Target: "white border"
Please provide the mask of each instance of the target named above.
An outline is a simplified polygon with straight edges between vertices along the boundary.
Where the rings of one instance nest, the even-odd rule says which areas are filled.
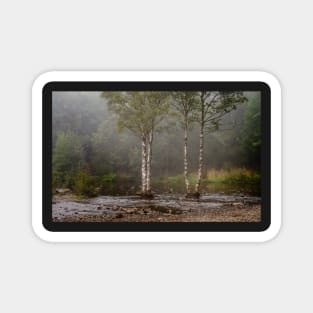
[[[41,239],[51,242],[262,242],[272,239],[278,234],[281,224],[281,150],[281,126],[281,89],[278,80],[269,73],[257,71],[54,71],[42,74],[35,80],[32,90],[32,223],[34,231]],[[267,83],[271,89],[271,216],[271,225],[266,231],[260,232],[49,232],[42,226],[42,89],[45,84],[53,81],[258,81]]]

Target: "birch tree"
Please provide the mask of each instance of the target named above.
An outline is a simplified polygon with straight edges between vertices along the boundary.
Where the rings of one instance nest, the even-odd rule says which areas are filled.
[[[195,191],[194,195],[199,198],[200,194],[200,189],[201,181],[203,173],[203,160],[204,142],[204,138],[205,132],[211,132],[220,129],[222,117],[226,114],[236,109],[238,104],[244,103],[247,99],[242,92],[229,92],[207,91],[201,91],[199,94],[198,117],[197,119],[199,123],[200,127],[199,144],[199,161],[196,185],[195,186]]]
[[[152,197],[151,184],[151,177],[152,149],[154,134],[160,125],[162,121],[167,115],[169,107],[168,97],[168,93],[164,92],[103,92],[101,95],[107,99],[110,111],[114,113],[116,117],[118,126],[120,130],[127,129],[136,135],[141,141],[141,195],[144,197]]]
[[[190,186],[188,166],[188,133],[190,126],[193,121],[193,113],[195,109],[198,102],[198,92],[192,92],[188,91],[186,92],[174,92],[172,95],[174,101],[173,104],[175,110],[178,114],[180,120],[184,131],[184,175],[185,187],[187,195],[190,194]]]

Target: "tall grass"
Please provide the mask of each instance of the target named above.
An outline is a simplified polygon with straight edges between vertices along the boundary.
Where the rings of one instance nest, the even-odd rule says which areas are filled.
[[[260,174],[258,171],[244,168],[232,168],[230,169],[222,169],[216,170],[218,169],[212,169],[208,170],[205,177],[203,178],[209,183],[220,183],[232,185],[244,185],[259,184],[260,182]]]
[[[250,193],[259,194],[260,190],[260,174],[258,171],[244,168],[231,168],[229,169],[211,169],[204,173],[201,183],[203,190],[230,190],[245,191]],[[161,192],[165,190],[173,192],[185,192],[185,187],[184,174],[166,177],[152,177],[152,184],[154,189]],[[194,172],[189,175],[189,181],[192,190],[197,182],[197,173]]]
[[[64,182],[58,184],[58,177],[54,172],[54,188],[59,187],[71,189],[76,195],[82,197],[91,197],[100,194],[132,194],[140,189],[140,179],[134,179],[126,175],[111,173],[101,176],[93,176],[85,171],[81,171],[76,174],[70,175],[64,178]],[[243,191],[256,194],[260,194],[260,172],[254,170],[243,168],[231,168],[229,169],[211,169],[204,173],[201,183],[202,191],[226,191],[228,190]],[[174,192],[185,193],[185,182],[183,173],[178,175],[166,177],[164,176],[152,177],[152,184],[153,190],[160,193],[165,192]],[[191,190],[194,189],[197,179],[197,173],[194,172],[189,175],[189,179]]]

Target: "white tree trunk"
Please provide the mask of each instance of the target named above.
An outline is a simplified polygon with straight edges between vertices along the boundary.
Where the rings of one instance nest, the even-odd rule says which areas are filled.
[[[184,177],[185,181],[186,193],[189,194],[190,192],[190,185],[188,177],[188,123],[186,119],[185,118],[184,135]]]
[[[144,137],[142,137],[142,165],[141,169],[142,177],[142,194],[145,194],[147,190],[147,151],[146,138]]]
[[[147,169],[146,184],[146,188],[148,193],[151,193],[151,169],[152,153],[152,149],[153,135],[153,131],[151,131],[149,135],[148,141],[147,154]]]
[[[195,192],[196,194],[200,194],[200,186],[202,177],[203,165],[203,159],[204,141],[204,100],[205,99],[201,98],[201,112],[200,131],[200,135],[199,154],[199,162],[198,173],[197,182],[195,188]]]
[[[201,125],[200,134],[200,140],[199,157],[199,164],[197,181],[196,185],[195,190],[196,193],[200,193],[200,186],[202,177],[203,165],[203,159],[204,141],[204,129],[203,125]]]

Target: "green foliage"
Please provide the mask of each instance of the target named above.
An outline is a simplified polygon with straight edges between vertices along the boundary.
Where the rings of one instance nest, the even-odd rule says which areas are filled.
[[[90,162],[95,173],[100,176],[108,174],[112,172],[127,172],[134,175],[138,172],[140,165],[140,149],[138,146],[139,141],[133,134],[128,131],[118,133],[116,128],[115,121],[111,119],[105,119],[99,126],[96,132],[92,134],[90,141],[91,141],[92,153],[90,156]]]
[[[223,117],[233,111],[237,109],[237,106],[244,103],[248,100],[244,94],[244,92],[238,92],[240,91],[232,92],[227,91],[222,92],[218,91],[200,91],[199,94],[200,102],[199,100],[197,110],[194,116],[196,121],[203,125],[204,129],[208,132],[213,132],[219,130],[223,124]]]
[[[83,155],[81,139],[78,136],[71,132],[63,133],[65,132],[58,132],[57,138],[53,155],[53,168],[57,171],[66,171],[75,169],[82,163]]]
[[[170,105],[169,98],[169,93],[165,92],[103,92],[102,95],[108,102],[109,110],[114,113],[117,119],[117,124],[120,130],[128,129],[136,135],[140,137],[149,135],[149,133],[155,129],[166,116],[169,110]]]
[[[181,92],[173,92],[171,96],[173,100],[172,105],[174,110],[172,116],[177,119],[178,119],[180,123],[183,128],[187,126],[187,128],[190,128],[191,124],[195,121],[194,115],[198,105],[199,105],[199,92],[189,91],[183,92],[179,91]]]
[[[117,174],[115,173],[110,173],[106,175],[104,175],[100,178],[102,183],[108,183],[116,181],[117,177]]]
[[[255,170],[251,170],[244,168],[232,168],[227,170],[223,169],[218,170],[214,169],[209,170],[207,173],[206,177],[206,181],[209,183],[221,183],[231,185],[244,185],[259,184],[260,182],[260,174],[259,172]]]
[[[202,179],[202,181],[204,188],[211,191],[217,189],[217,191],[223,190],[228,191],[226,190],[236,189],[239,191],[243,191],[250,192],[255,194],[259,194],[259,188],[261,179],[260,172],[256,170],[249,169],[243,168],[232,168],[226,169],[209,169]],[[185,192],[185,188],[184,175],[182,174],[166,177],[153,177],[153,184],[158,191],[162,192],[166,191],[176,193],[181,193]],[[190,173],[190,183],[194,185],[197,179],[197,173]]]
[[[154,187],[161,192],[167,191],[170,192],[178,192],[183,193],[185,190],[185,179],[183,174],[179,174],[179,175],[164,177],[154,177],[152,178],[152,182]],[[191,184],[195,184],[196,183],[197,175],[196,173],[193,173],[189,175],[189,180]]]
[[[79,171],[75,177],[73,185],[73,191],[77,194],[81,196],[91,197],[97,195],[96,191],[97,181],[96,177],[90,175],[88,172],[84,171]]]
[[[101,194],[105,194],[109,193],[110,194],[114,194],[117,192],[118,186],[118,175],[115,173],[108,173],[108,174],[100,176],[97,179],[97,185]]]
[[[245,161],[251,166],[255,166],[259,168],[261,159],[261,100],[259,96],[254,96],[250,101],[244,117],[244,123],[241,135],[241,144],[243,149]]]
[[[59,186],[64,186],[69,187],[72,183],[69,178],[79,169],[84,165],[84,160],[82,138],[71,132],[64,133],[66,132],[61,131],[57,135],[57,137],[53,153],[52,163],[53,165],[53,184]]]

